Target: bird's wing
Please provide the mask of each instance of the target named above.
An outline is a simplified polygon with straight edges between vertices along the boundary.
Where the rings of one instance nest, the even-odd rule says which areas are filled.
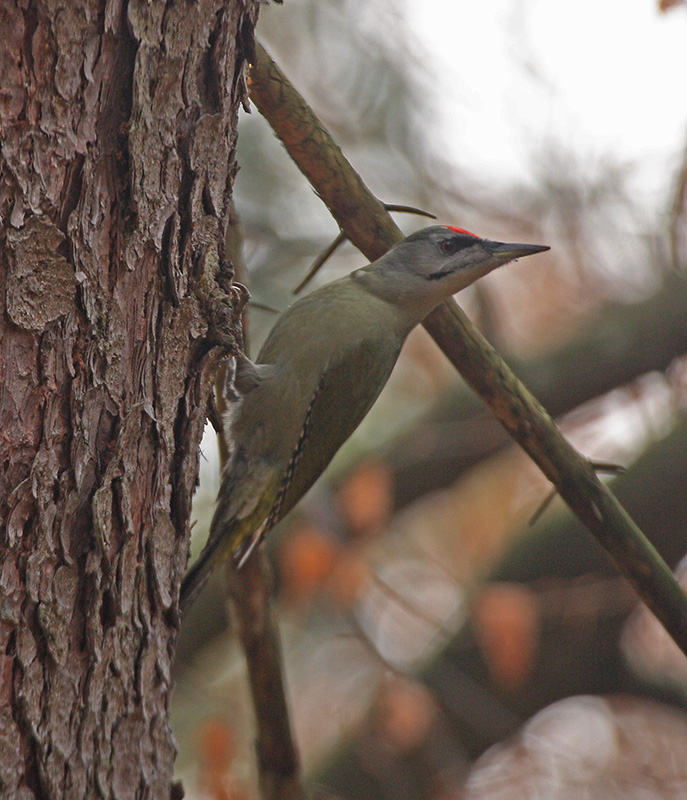
[[[358,342],[341,357],[328,365],[311,397],[298,440],[284,474],[275,504],[270,513],[271,524],[275,524],[289,512],[322,473],[338,450],[354,431],[371,408],[388,379],[400,351],[401,342],[390,341],[383,347],[376,341],[363,340]]]
[[[274,525],[282,519],[297,503],[324,471],[336,453],[358,426],[371,408],[387,381],[397,359],[401,343],[390,342],[386,348],[380,348],[379,343],[362,340],[326,368],[312,394],[306,410],[298,439],[287,465],[282,472],[280,484],[270,511],[250,538],[242,538],[234,556],[240,569]]]
[[[300,426],[300,433],[286,465],[257,463],[244,457],[240,448],[234,453],[222,476],[222,483],[208,541],[200,556],[187,573],[182,585],[180,606],[183,613],[191,604],[215,567],[231,555],[241,566],[269,529],[287,514],[323,472],[335,454],[357,427],[374,403],[392,371],[402,343],[390,340],[384,347],[377,341],[362,340],[347,350],[344,355],[328,365],[311,395]]]

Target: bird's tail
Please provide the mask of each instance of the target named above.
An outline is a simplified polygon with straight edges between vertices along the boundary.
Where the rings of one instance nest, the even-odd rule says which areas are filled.
[[[180,613],[183,618],[190,607],[196,599],[207,582],[213,570],[212,559],[214,552],[214,548],[206,547],[201,553],[186,574],[183,580],[181,588],[179,607]]]
[[[221,514],[216,513],[212,523],[209,539],[199,556],[186,573],[181,586],[179,609],[182,619],[205,585],[216,568],[231,557],[237,570],[243,566],[255,548],[261,542],[265,532],[266,503],[258,505],[250,516],[241,520],[233,519],[223,525]]]
[[[182,582],[179,608],[182,618],[199,595],[217,566],[226,559],[232,558],[236,569],[241,569],[256,548],[261,543],[265,530],[265,525],[260,525],[250,536],[234,537],[227,535],[211,538],[203,550],[186,574]]]
[[[182,618],[196,599],[216,568],[226,560],[232,556],[243,535],[247,520],[240,520],[232,519],[225,522],[221,513],[216,512],[211,525],[208,540],[200,554],[185,575],[181,586],[179,607]],[[222,511],[220,506],[217,511]]]

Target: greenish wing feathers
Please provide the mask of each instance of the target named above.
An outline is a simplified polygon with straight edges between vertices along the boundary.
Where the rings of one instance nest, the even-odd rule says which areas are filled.
[[[182,585],[180,607],[182,615],[201,590],[215,567],[231,555],[241,565],[265,534],[291,510],[322,473],[338,450],[358,426],[372,406],[386,383],[398,356],[401,342],[380,350],[379,343],[363,340],[347,351],[345,355],[325,370],[314,392],[306,412],[296,446],[286,467],[265,476],[262,490],[253,510],[241,518],[236,517],[239,500],[236,493],[248,476],[240,474],[248,466],[240,456],[234,461],[233,468],[222,480],[228,482],[225,490],[220,491],[209,539],[204,549],[185,577]],[[255,486],[255,475],[249,483]]]
[[[286,473],[287,480],[280,489],[280,506],[274,515],[273,524],[283,518],[295,505],[323,472],[339,449],[355,430],[372,406],[386,383],[398,356],[400,345],[389,348],[388,352],[381,352],[377,342],[363,341],[358,343],[339,360],[328,367],[323,374],[310,404],[305,421],[305,435],[301,436]]]

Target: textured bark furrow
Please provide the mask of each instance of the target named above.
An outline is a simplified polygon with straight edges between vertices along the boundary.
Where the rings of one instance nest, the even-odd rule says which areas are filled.
[[[231,276],[224,252],[224,233],[235,168],[235,126],[238,107],[244,99],[237,31],[253,24],[258,4],[209,0],[193,2],[3,2],[0,19],[5,38],[0,53],[0,306],[2,330],[0,352],[0,514],[0,796],[18,798],[169,797],[174,749],[168,714],[178,586],[186,562],[190,502],[197,478],[198,454],[212,378],[223,348],[231,345],[232,305],[223,295]]]

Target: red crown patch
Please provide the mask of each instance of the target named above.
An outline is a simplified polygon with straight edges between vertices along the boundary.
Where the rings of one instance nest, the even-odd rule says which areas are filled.
[[[444,226],[448,229],[456,233],[470,236],[476,238],[481,238],[473,233],[465,229],[457,227],[451,226]]]

